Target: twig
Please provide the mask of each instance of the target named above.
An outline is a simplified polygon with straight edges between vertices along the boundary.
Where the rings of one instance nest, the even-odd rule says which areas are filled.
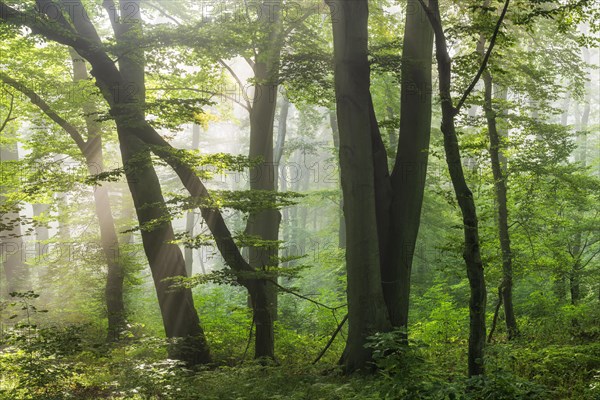
[[[503,290],[502,285],[498,288],[498,302],[495,308],[492,324],[487,340],[488,343],[491,343],[492,339],[497,323],[500,307],[501,307],[503,303],[503,299],[502,294]]]
[[[14,95],[7,90],[3,90],[10,96],[10,104],[9,108],[8,113],[1,126],[0,127],[0,132],[2,132],[10,121],[15,119],[16,118],[11,118],[14,107]]]
[[[348,318],[348,314],[345,315],[345,316],[330,339],[325,347],[320,353],[316,359],[314,360],[312,364],[316,364],[323,357],[326,352],[330,347],[340,331],[347,320]]]
[[[309,298],[281,285],[275,281],[271,279],[266,279],[270,282],[285,292],[310,302],[318,306],[328,309],[332,311],[335,311],[342,308],[347,306],[347,304],[341,305],[336,307],[332,307],[319,302],[315,300]]]
[[[253,315],[251,322],[248,339],[246,346],[246,347],[242,356],[241,361],[242,362],[245,360],[246,356],[252,341],[254,324],[255,324],[254,316]]]

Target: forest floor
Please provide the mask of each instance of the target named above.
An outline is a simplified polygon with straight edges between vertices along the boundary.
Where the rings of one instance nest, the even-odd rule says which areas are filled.
[[[159,339],[148,337],[129,340],[113,346],[89,345],[74,340],[76,331],[62,330],[38,334],[37,340],[22,335],[21,343],[0,349],[0,400],[36,399],[170,399],[245,400],[282,399],[298,400],[373,399],[547,399],[600,400],[600,343],[548,345],[540,346],[522,339],[510,344],[502,343],[489,345],[486,354],[487,377],[468,380],[465,376],[466,355],[464,343],[456,342],[396,349],[384,357],[381,346],[374,348],[379,369],[374,374],[345,376],[335,364],[334,353],[316,365],[302,359],[302,352],[298,351],[296,360],[284,360],[280,365],[263,365],[248,361],[234,366],[218,365],[190,370],[165,357],[164,345]]]

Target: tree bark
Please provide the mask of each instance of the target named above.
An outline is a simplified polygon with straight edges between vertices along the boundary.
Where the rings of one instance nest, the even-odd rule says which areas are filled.
[[[465,261],[470,288],[469,312],[470,316],[470,330],[468,350],[468,370],[469,376],[483,375],[485,371],[484,366],[484,353],[486,330],[485,312],[486,306],[486,290],[484,274],[480,251],[480,245],[477,214],[472,192],[467,185],[462,167],[460,151],[455,125],[455,115],[459,110],[453,106],[453,102],[451,94],[451,62],[443,29],[437,0],[432,0],[426,10],[435,34],[436,56],[438,68],[439,88],[441,101],[442,117],[441,130],[444,137],[444,149],[452,183],[461,212],[463,220],[464,234],[464,244],[463,257]],[[422,7],[426,7],[421,0]]]
[[[101,244],[107,263],[107,280],[105,288],[105,297],[107,309],[108,323],[107,337],[109,341],[118,339],[120,332],[125,328],[126,319],[123,295],[124,269],[121,263],[118,238],[107,187],[104,185],[94,187],[95,212],[99,223]],[[88,169],[91,175],[102,173],[104,169],[104,165],[101,128],[97,120],[98,112],[92,99],[86,99],[82,106],[87,130],[87,139],[85,147],[81,149],[85,158]],[[71,48],[71,56],[73,64],[73,75],[75,83],[88,80],[88,73],[84,60]]]
[[[277,189],[277,180],[278,170],[274,157],[273,139],[279,76],[278,70],[281,47],[281,1],[277,0],[269,5],[261,5],[262,9],[260,23],[268,33],[267,42],[259,44],[253,66],[255,82],[254,97],[250,113],[250,140],[249,159],[261,158],[263,162],[250,169],[250,189],[275,193]],[[278,210],[274,207],[250,213],[246,228],[246,234],[271,243],[249,247],[249,265],[257,270],[266,271],[278,266],[278,245],[274,244],[278,241],[281,216]],[[255,347],[255,358],[275,358],[274,349],[274,331],[273,323],[277,318],[277,288],[270,280],[277,280],[277,274],[270,273],[267,280],[257,283],[252,300],[256,328]]]
[[[484,86],[484,108],[487,124],[490,144],[489,151],[495,190],[498,224],[498,232],[502,257],[502,281],[500,287],[509,341],[518,336],[518,327],[515,315],[512,296],[513,284],[513,274],[511,244],[508,221],[506,161],[501,149],[502,145],[499,131],[497,127],[497,114],[493,107],[493,78],[487,67],[482,75]],[[485,36],[481,35],[477,45],[478,52],[484,57]],[[484,7],[489,7],[490,1],[484,1]]]
[[[149,191],[155,197],[146,199],[144,190],[150,187],[160,189],[155,172],[150,163],[149,148],[172,168],[192,197],[199,201],[210,201],[209,192],[190,165],[181,159],[182,151],[174,148],[148,124],[141,109],[128,94],[144,87],[139,81],[131,80],[135,68],[119,70],[105,51],[95,28],[87,16],[73,19],[72,24],[63,17],[58,16],[53,20],[62,28],[58,31],[27,17],[23,13],[0,2],[0,18],[13,24],[29,27],[33,33],[62,44],[71,46],[91,64],[95,82],[109,106],[111,115],[116,123],[121,147],[124,151],[127,178],[134,195],[134,201],[141,224],[161,216],[161,207],[141,207],[147,202],[165,206],[161,191]],[[256,284],[259,279],[252,277],[256,272],[242,256],[219,210],[213,206],[200,203],[199,208],[220,252],[228,266],[236,273],[238,282],[247,288],[251,295],[262,289]],[[161,246],[165,249],[151,247],[172,239],[172,229],[169,224],[163,224],[150,233],[143,232],[142,236],[153,274],[175,276],[186,270],[178,246],[176,252],[169,246]],[[178,314],[189,316],[186,324],[178,329],[169,329],[167,335],[189,333],[191,338],[203,339],[201,335],[194,335],[201,328],[195,323],[198,314],[189,312],[191,303],[183,301]],[[168,264],[168,271],[161,270],[165,259],[173,262]],[[111,21],[115,31],[121,27],[113,17]],[[191,298],[191,291],[182,291],[184,298]],[[79,0],[74,1],[81,11],[85,9]],[[167,298],[158,297],[167,309]],[[138,178],[147,179],[148,185],[142,185]],[[143,68],[138,69],[137,76],[143,77]],[[124,54],[119,61],[127,60],[129,54]],[[172,315],[177,323],[182,319]],[[208,357],[208,350],[200,351]],[[171,319],[164,324],[172,326]]]
[[[485,93],[484,108],[486,115],[490,145],[489,150],[496,195],[498,223],[498,231],[502,256],[502,276],[501,290],[505,315],[505,319],[508,335],[508,339],[511,340],[518,336],[518,328],[515,316],[512,297],[513,279],[512,256],[508,220],[507,192],[506,177],[506,171],[502,166],[504,157],[501,152],[501,142],[496,123],[496,113],[493,109],[492,100],[492,78],[490,73],[486,70],[483,74],[483,79],[485,86]]]
[[[340,196],[339,218],[338,229],[338,248],[342,249],[346,249],[346,228],[345,219],[343,211],[344,200],[343,199],[343,193]],[[335,110],[329,110],[329,118],[330,126],[332,130],[332,134],[334,146],[337,154],[339,154],[340,147],[339,138],[339,132],[337,118]],[[338,167],[339,165],[339,158],[338,160]],[[340,183],[341,181],[341,174],[340,176]]]
[[[189,277],[193,275],[193,262],[194,248],[187,246],[184,249],[184,254],[186,269],[187,276]],[[186,231],[190,238],[194,236],[195,214],[193,210],[189,210],[186,214]],[[192,144],[191,148],[195,151],[198,150],[200,142],[200,125],[194,124],[192,128]]]
[[[156,289],[166,336],[174,340],[169,349],[170,357],[182,360],[191,365],[211,362],[208,345],[197,314],[190,289],[180,289],[173,291],[170,287],[169,278],[187,275],[184,258],[179,247],[173,243],[174,235],[159,180],[154,169],[148,147],[133,133],[146,125],[144,114],[145,96],[145,68],[144,53],[136,43],[142,36],[142,31],[139,0],[120,1],[121,16],[127,13],[128,17],[124,23],[113,21],[116,39],[122,50],[118,63],[122,82],[129,86],[119,88],[123,91],[112,98],[111,113],[116,122],[123,164],[142,232],[143,245],[150,267]],[[152,222],[152,229],[146,226]]]
[[[36,260],[38,261],[37,270],[38,268],[37,276],[38,286],[40,287],[43,280],[48,271],[47,261],[48,247],[47,241],[49,240],[50,236],[48,227],[40,222],[36,222],[35,227],[35,233],[36,241],[35,248]],[[34,219],[46,216],[50,208],[48,204],[35,203],[37,204],[32,204],[33,215]]]
[[[405,30],[403,40],[400,127],[395,163],[391,178],[393,194],[391,205],[391,239],[389,244],[391,255],[390,263],[382,266],[383,289],[392,324],[396,327],[407,329],[409,308],[411,273],[415,249],[420,223],[428,161],[431,125],[431,108],[433,31],[424,13],[417,0],[409,0],[407,6]]]
[[[591,96],[592,92],[591,85],[592,75],[588,73],[588,79],[585,86],[585,103],[580,117],[579,114],[579,107],[575,110],[576,116],[577,143],[578,147],[576,155],[576,161],[580,163],[582,167],[586,168],[588,164],[587,155],[587,140],[589,120],[591,108]],[[582,272],[581,259],[583,254],[582,247],[582,232],[577,232],[574,239],[573,254],[574,262],[569,273],[569,286],[571,298],[571,305],[577,305],[581,299],[581,278]],[[583,48],[583,59],[585,63],[590,63],[590,58],[589,49]],[[583,213],[586,210],[578,210]]]
[[[28,267],[24,261],[25,254],[24,249],[24,242],[22,236],[20,209],[17,204],[13,205],[7,205],[5,195],[6,187],[0,187],[0,205],[7,208],[0,215],[0,262],[2,262],[6,279],[6,287],[7,293],[18,292],[23,292],[31,290],[31,277]],[[19,160],[17,143],[9,143],[0,145],[0,162],[5,163],[13,163]],[[4,167],[6,171],[10,171],[10,168]],[[3,136],[6,132],[7,131],[3,131]]]
[[[341,362],[348,372],[370,368],[371,351],[364,346],[367,337],[377,332],[383,332],[392,329],[382,291],[380,265],[380,247],[378,239],[376,201],[374,194],[376,189],[373,153],[373,130],[376,125],[370,93],[370,74],[368,60],[368,4],[367,0],[355,1],[331,0],[327,1],[336,20],[333,24],[335,85],[340,143],[340,164],[347,237],[346,264],[347,272],[348,324],[348,336]]]

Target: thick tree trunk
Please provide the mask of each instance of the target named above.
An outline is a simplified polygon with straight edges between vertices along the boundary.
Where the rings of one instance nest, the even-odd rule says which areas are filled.
[[[368,368],[371,360],[371,351],[365,347],[366,338],[374,333],[391,330],[391,326],[382,291],[380,267],[380,248],[378,239],[375,194],[376,189],[373,153],[373,129],[375,124],[371,101],[368,56],[368,1],[327,1],[336,17],[333,27],[335,71],[335,84],[340,142],[340,160],[347,238],[346,263],[347,273],[348,321],[349,325],[345,351],[341,361],[348,372]]]
[[[151,270],[157,294],[165,331],[167,337],[174,339],[175,343],[170,349],[170,356],[185,361],[190,364],[206,363],[210,361],[208,346],[195,309],[190,289],[170,290],[170,284],[166,279],[179,276],[187,276],[184,259],[180,249],[177,245],[169,242],[174,241],[174,234],[165,209],[165,204],[158,178],[152,164],[150,153],[147,148],[139,139],[128,132],[126,123],[121,122],[117,124],[126,127],[118,128],[122,157],[130,190],[133,198],[139,222],[142,227],[154,221],[163,221],[152,225],[152,229],[142,228],[142,237],[143,245]]]
[[[250,159],[262,158],[262,163],[250,169],[250,189],[273,192],[277,191],[277,178],[278,170],[274,157],[273,137],[279,78],[278,70],[281,47],[281,2],[276,0],[270,7],[265,5],[262,10],[262,24],[269,34],[266,43],[259,45],[253,67],[256,81],[254,97],[250,114],[250,144],[249,155]],[[255,351],[255,358],[274,358],[273,321],[277,319],[277,288],[271,281],[277,280],[277,274],[270,274],[270,279],[257,283],[251,293],[256,328]],[[249,265],[255,269],[265,271],[278,266],[278,245],[274,244],[278,240],[281,215],[277,209],[271,208],[251,213],[248,218],[246,234],[272,243],[269,244],[249,247]]]
[[[403,44],[400,128],[394,169],[391,176],[393,195],[391,206],[391,239],[389,243],[391,256],[389,264],[382,265],[382,274],[384,293],[392,324],[396,327],[407,328],[409,307],[411,274],[414,254],[420,223],[428,161],[431,125],[431,107],[433,31],[422,8],[417,0],[408,0],[405,29]]]
[[[180,276],[187,276],[184,259],[180,248],[171,242],[175,239],[159,180],[153,167],[149,149],[135,134],[136,130],[146,127],[144,114],[145,92],[144,65],[144,54],[135,41],[141,37],[141,20],[139,12],[139,0],[120,2],[122,13],[128,13],[128,23],[122,24],[114,22],[115,36],[123,51],[119,59],[120,74],[123,81],[129,86],[120,89],[125,93],[112,93],[111,115],[115,118],[123,162],[128,183],[142,230],[143,245],[150,267],[155,285],[166,336],[174,341],[169,350],[171,358],[183,360],[191,365],[210,362],[210,354],[204,333],[200,325],[190,289],[171,290],[167,279]],[[145,225],[153,223],[150,229]]]

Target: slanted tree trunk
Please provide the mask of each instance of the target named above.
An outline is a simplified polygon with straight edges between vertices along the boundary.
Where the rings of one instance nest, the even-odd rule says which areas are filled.
[[[374,194],[376,189],[373,153],[373,129],[378,125],[374,119],[370,91],[370,73],[368,61],[368,4],[367,0],[355,1],[327,0],[336,20],[333,24],[335,85],[340,144],[341,183],[343,192],[347,247],[346,256],[348,312],[348,336],[341,362],[348,372],[367,369],[372,356],[370,351],[365,345],[367,337],[377,332],[383,332],[391,329],[388,311],[383,296],[380,266],[380,247],[378,239],[376,200]]]
[[[166,336],[174,341],[170,349],[170,356],[184,361],[191,365],[210,362],[210,354],[204,333],[200,325],[190,289],[171,290],[167,279],[179,276],[187,276],[184,259],[179,246],[173,243],[174,235],[167,211],[159,180],[154,169],[148,147],[133,133],[138,129],[143,129],[146,125],[144,113],[145,96],[144,53],[137,44],[142,35],[142,30],[139,4],[140,0],[124,0],[120,2],[120,15],[128,15],[127,21],[121,23],[117,20],[112,21],[116,39],[123,52],[118,60],[121,82],[127,83],[127,87],[121,87],[122,93],[108,93],[111,104],[111,114],[116,122],[122,158],[128,183],[142,230],[143,245],[150,267],[156,289]],[[147,227],[152,222],[152,228]]]

